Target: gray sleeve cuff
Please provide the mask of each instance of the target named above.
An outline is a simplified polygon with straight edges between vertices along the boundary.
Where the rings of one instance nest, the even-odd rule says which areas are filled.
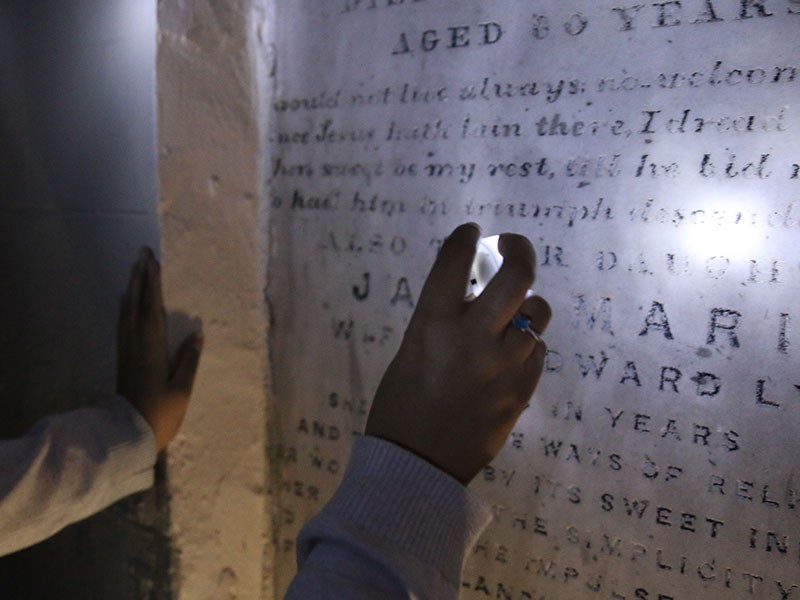
[[[460,588],[460,578],[466,554],[491,519],[491,513],[487,505],[475,494],[453,478],[423,459],[386,440],[366,436],[357,440],[353,448],[349,464],[339,488],[323,511],[328,513],[411,556],[437,570],[456,589]]]
[[[112,403],[111,412],[116,431],[109,451],[110,461],[114,466],[112,473],[114,485],[119,487],[117,499],[148,488],[153,484],[154,474],[153,469],[157,456],[154,434],[150,426],[138,410],[121,397],[115,397]]]
[[[151,486],[156,455],[155,440],[151,428],[135,408],[123,399],[115,397],[109,409],[86,408],[48,417],[38,422],[27,435],[11,440],[0,440],[0,513],[0,556],[41,541],[68,525],[95,513],[123,497]]]

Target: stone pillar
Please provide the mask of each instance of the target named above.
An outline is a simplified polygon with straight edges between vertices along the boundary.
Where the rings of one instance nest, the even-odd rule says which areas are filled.
[[[173,584],[176,598],[272,598],[267,443],[267,321],[264,298],[267,253],[264,217],[263,124],[260,114],[269,82],[266,74],[268,13],[265,0],[163,0],[158,3],[159,36],[157,66],[159,175],[165,296],[178,324],[201,318],[206,342],[192,403],[183,429],[169,450],[167,465],[173,545],[177,557]],[[177,330],[171,336],[177,341],[184,332]]]

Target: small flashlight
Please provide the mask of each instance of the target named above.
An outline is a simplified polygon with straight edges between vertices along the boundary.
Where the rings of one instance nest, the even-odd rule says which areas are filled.
[[[477,246],[475,257],[473,261],[470,273],[470,277],[467,288],[467,296],[479,296],[484,290],[494,276],[499,270],[503,262],[503,258],[499,251],[498,247],[499,235],[485,237],[480,239]],[[533,291],[529,290],[525,297],[533,296]]]
[[[475,257],[472,264],[467,292],[467,295],[472,295],[477,296],[481,294],[490,281],[500,268],[503,261],[502,255],[499,253],[498,246],[499,235],[492,236],[481,238],[478,243]]]

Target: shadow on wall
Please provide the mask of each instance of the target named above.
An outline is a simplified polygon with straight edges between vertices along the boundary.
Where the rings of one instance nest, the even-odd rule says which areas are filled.
[[[155,127],[156,0],[44,0],[35,2],[5,2],[0,8],[0,180],[4,183],[0,205],[0,267],[3,289],[0,293],[0,436],[18,435],[42,415],[87,404],[104,404],[115,385],[115,327],[119,301],[138,247],[145,243],[158,248]],[[166,475],[161,465],[155,489],[125,501],[35,547],[0,560],[0,598],[118,598],[171,598],[168,501],[163,483]]]

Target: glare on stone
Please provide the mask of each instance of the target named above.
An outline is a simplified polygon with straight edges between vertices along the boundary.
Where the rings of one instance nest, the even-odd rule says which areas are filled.
[[[751,258],[756,255],[759,247],[764,239],[759,227],[747,222],[747,210],[742,210],[739,222],[732,222],[728,219],[724,223],[713,219],[714,210],[708,210],[705,218],[700,218],[686,227],[683,236],[687,252],[697,257],[707,258],[717,256],[733,259]],[[724,213],[729,214],[731,210],[727,208]]]

